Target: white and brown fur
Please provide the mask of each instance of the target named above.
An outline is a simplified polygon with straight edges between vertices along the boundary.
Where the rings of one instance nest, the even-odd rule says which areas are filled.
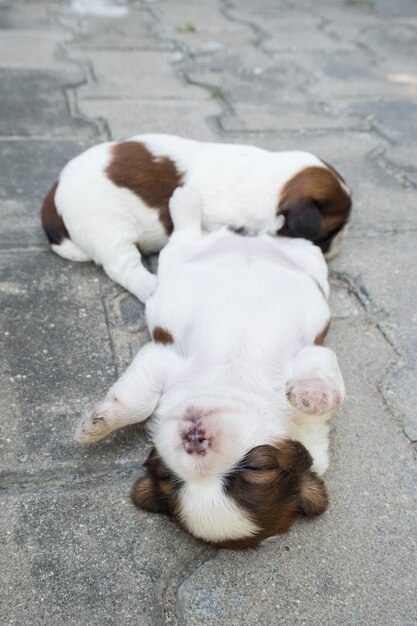
[[[328,255],[333,254],[349,216],[351,205],[350,193],[341,176],[330,166],[311,153],[297,151],[271,152],[251,146],[200,142],[163,134],[148,134],[134,137],[126,141],[105,143],[92,147],[68,163],[47,195],[42,208],[42,223],[53,250],[62,257],[76,261],[93,260],[104,268],[107,274],[144,302],[155,289],[158,280],[143,267],[140,253],[158,252],[166,243],[173,228],[167,204],[177,186],[190,186],[203,198],[203,228],[210,232],[226,225],[237,231],[306,238],[316,243]]]
[[[132,495],[135,504],[149,511],[169,513],[192,535],[222,547],[243,548],[287,530],[299,514],[320,515],[327,507],[327,493],[321,476],[328,466],[328,420],[344,396],[344,385],[334,353],[321,345],[329,324],[327,265],[319,248],[306,240],[265,235],[242,237],[225,228],[203,236],[201,229],[202,199],[185,186],[175,192],[170,202],[175,231],[160,256],[158,273],[159,285],[146,304],[146,320],[153,340],[141,349],[129,368],[78,426],[76,437],[82,443],[92,443],[123,426],[145,420],[152,415],[151,432],[154,446],[146,463],[147,474],[137,480]]]

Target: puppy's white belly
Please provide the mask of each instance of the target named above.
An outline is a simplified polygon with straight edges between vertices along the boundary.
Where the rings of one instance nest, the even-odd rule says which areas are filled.
[[[281,362],[299,350],[302,345],[312,344],[317,334],[317,324],[324,326],[329,317],[328,305],[314,282],[310,277],[275,258],[268,258],[267,248],[261,249],[265,256],[258,256],[252,253],[249,247],[243,245],[243,254],[239,240],[245,238],[234,238],[233,243],[238,249],[227,253],[216,250],[217,244],[200,253],[196,253],[191,259],[166,268],[159,288],[147,305],[147,316],[150,327],[161,326],[168,329],[182,345],[186,352],[200,352],[202,341],[209,346],[209,352],[220,356],[222,352],[249,362],[253,359],[265,360],[265,356],[281,354]],[[308,308],[304,306],[303,302],[309,302]]]

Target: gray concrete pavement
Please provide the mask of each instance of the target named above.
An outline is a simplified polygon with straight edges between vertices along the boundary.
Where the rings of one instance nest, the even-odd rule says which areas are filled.
[[[0,623],[7,625],[141,626],[166,624],[190,626],[405,625],[417,624],[416,545],[417,331],[417,3],[413,0],[306,0],[96,1],[49,2],[2,0],[0,4],[0,254],[1,480]],[[317,153],[342,171],[355,193],[351,229],[337,258],[331,262],[333,323],[327,342],[338,353],[347,386],[347,400],[333,420],[330,468],[326,477],[332,504],[323,517],[297,523],[289,533],[245,553],[219,551],[196,542],[164,517],[138,513],[129,501],[129,489],[148,451],[146,429],[134,426],[86,449],[71,440],[79,414],[101,396],[146,338],[142,306],[90,264],[71,264],[50,253],[40,227],[38,212],[42,198],[66,161],[90,144],[147,131],[160,131],[216,141],[247,142],[273,149],[303,148]]]

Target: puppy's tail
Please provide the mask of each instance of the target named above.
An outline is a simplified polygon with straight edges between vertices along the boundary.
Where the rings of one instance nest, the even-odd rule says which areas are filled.
[[[44,200],[41,211],[41,218],[43,228],[53,251],[60,256],[69,260],[76,261],[88,261],[92,259],[71,240],[69,234],[62,218],[57,211],[55,200],[55,195],[58,185],[58,180],[50,189]]]

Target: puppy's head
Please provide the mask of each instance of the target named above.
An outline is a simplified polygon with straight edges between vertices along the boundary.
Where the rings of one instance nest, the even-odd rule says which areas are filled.
[[[312,241],[321,248],[322,252],[327,255],[332,255],[342,236],[350,215],[351,207],[351,197],[343,178],[335,169],[323,162],[323,167],[317,166],[304,168],[294,176],[284,185],[279,198],[278,214],[285,216],[285,223],[279,230],[278,234],[289,237],[300,237]]]
[[[327,507],[328,500],[323,481],[310,470],[312,462],[311,456],[302,444],[288,439],[281,439],[272,444],[258,445],[247,452],[223,477],[213,477],[191,481],[182,479],[171,470],[154,448],[145,464],[147,471],[145,476],[137,480],[132,492],[133,502],[141,508],[156,513],[164,512],[170,514],[179,524],[196,537],[223,548],[240,549],[254,546],[264,539],[287,531],[299,513],[313,516],[321,514]]]

